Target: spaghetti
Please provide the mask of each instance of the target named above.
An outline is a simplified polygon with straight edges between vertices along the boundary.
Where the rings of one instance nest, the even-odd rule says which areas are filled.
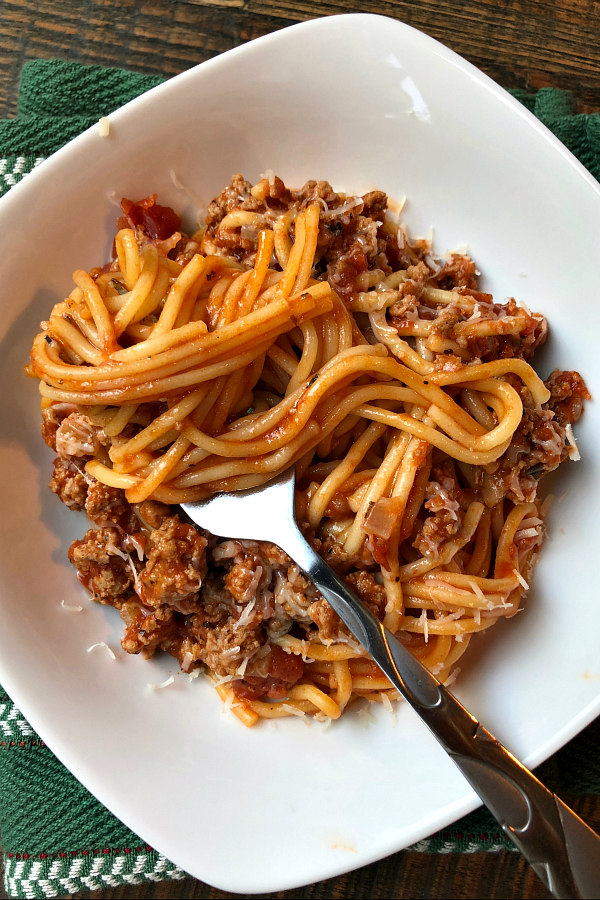
[[[73,292],[55,307],[32,344],[30,373],[40,380],[44,439],[57,453],[51,488],[73,509],[85,509],[94,526],[68,553],[82,581],[97,601],[117,607],[125,623],[124,650],[150,656],[160,649],[175,655],[184,671],[206,666],[222,698],[248,726],[263,718],[306,714],[335,719],[358,698],[388,703],[397,694],[297,567],[274,545],[248,541],[219,541],[182,521],[173,505],[223,491],[259,485],[293,464],[297,473],[297,520],[310,542],[394,633],[443,681],[449,678],[473,634],[517,613],[543,539],[543,506],[537,492],[539,478],[573,453],[572,427],[589,395],[578,373],[554,371],[544,384],[529,363],[547,333],[546,320],[510,299],[501,305],[478,289],[474,262],[460,253],[436,259],[428,242],[411,239],[378,190],[359,198],[337,194],[327,182],[310,182],[295,192],[270,173],[253,186],[239,175],[208,207],[206,226],[187,236],[176,214],[150,197],[136,204],[124,199],[111,263],[90,272],[75,271]]]

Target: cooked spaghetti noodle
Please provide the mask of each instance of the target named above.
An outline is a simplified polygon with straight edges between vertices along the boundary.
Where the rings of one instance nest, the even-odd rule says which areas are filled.
[[[307,714],[334,719],[359,697],[387,703],[398,695],[298,568],[274,545],[238,540],[219,541],[182,521],[173,505],[222,491],[259,485],[293,464],[297,472],[297,518],[307,538],[391,630],[442,680],[447,680],[473,634],[517,613],[543,538],[543,506],[537,494],[538,479],[576,451],[571,426],[579,418],[587,391],[578,373],[554,371],[544,384],[528,361],[546,336],[546,321],[511,299],[501,305],[477,288],[474,262],[459,253],[438,260],[427,242],[411,240],[378,190],[359,198],[336,194],[326,182],[310,182],[297,192],[271,174],[252,186],[239,175],[208,208],[206,225],[191,237],[183,233],[177,215],[151,197],[136,204],[124,199],[111,263],[88,273],[77,269],[71,294],[55,306],[32,345],[30,373],[40,379],[44,438],[58,453],[51,487],[72,509],[85,509],[95,526],[70,548],[70,558],[95,600],[117,607],[125,623],[124,650],[149,656],[161,648],[176,656],[185,672],[206,666],[221,696],[248,726],[260,718]]]

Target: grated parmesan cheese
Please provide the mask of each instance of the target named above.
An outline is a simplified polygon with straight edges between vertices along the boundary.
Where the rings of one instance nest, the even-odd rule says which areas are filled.
[[[567,441],[569,445],[569,449],[568,451],[570,459],[574,461],[579,461],[581,458],[573,432],[572,426],[570,423],[566,425],[565,430]]]
[[[474,593],[480,601],[485,602],[485,596],[479,585],[474,580],[470,580],[469,583]]]
[[[264,171],[266,172],[261,173],[260,178],[263,179],[267,179],[270,187],[273,187],[275,183],[275,177],[276,177],[275,173],[272,169],[268,169]]]
[[[66,604],[63,597],[61,601],[61,608],[68,612],[82,612],[84,608],[80,605],[72,605]]]
[[[130,556],[115,545],[108,541],[105,545],[106,552],[110,555],[114,555],[118,556],[124,560],[128,560]]]
[[[388,198],[388,211],[397,217],[402,213],[406,205],[407,199],[406,195],[403,195],[398,201]]]
[[[515,541],[531,538],[535,538],[539,537],[539,533],[536,527],[532,527],[530,528],[522,529],[518,531],[515,535]]]
[[[245,673],[248,663],[250,660],[250,655],[247,655],[243,660],[239,667],[237,668],[236,673],[238,676],[243,677]]]
[[[134,579],[134,588],[135,592],[139,595],[140,579],[139,574],[136,569],[130,554],[127,554],[127,560],[131,568]]]
[[[385,708],[392,718],[392,721],[394,725],[397,723],[397,719],[396,712],[387,693],[385,691],[380,693],[381,698],[383,707]]]
[[[251,617],[253,611],[256,604],[256,597],[245,606],[238,620],[233,625],[234,631],[246,625]],[[251,584],[253,591],[257,588],[262,572],[260,565],[257,569],[256,575],[258,575],[258,580],[253,579]]]
[[[231,675],[226,675],[219,678],[213,680],[213,684],[215,688],[221,685],[229,683],[234,680],[235,680],[235,676]]]
[[[521,586],[527,591],[529,590],[529,585],[525,579],[519,571],[516,569],[512,572]]]
[[[174,169],[171,168],[169,171],[169,175],[172,182],[175,188],[179,190],[186,190],[185,186],[180,180],[177,175]]]
[[[444,686],[447,687],[451,686],[457,679],[460,672],[460,668],[455,668],[444,681]]]
[[[229,713],[234,705],[234,696],[233,691],[228,691],[222,706],[222,714],[226,714]]]
[[[169,686],[174,683],[175,680],[173,675],[170,675],[167,679],[162,682],[158,683],[147,683],[147,687],[151,690],[155,691],[160,690]]]
[[[114,206],[120,209],[120,201],[117,196],[115,190],[111,190],[106,192],[106,199]]]
[[[144,548],[141,543],[138,537],[134,535],[127,535],[126,541],[132,545],[137,554],[139,562],[142,562],[144,558]]]
[[[194,657],[192,653],[187,650],[183,657],[181,664],[181,668],[184,673],[188,673],[191,665],[194,660]]]
[[[113,650],[104,642],[99,642],[94,644],[87,648],[87,652],[89,653],[97,649],[101,649],[105,651],[109,655],[112,660],[116,660],[116,656]]]
[[[420,620],[423,626],[423,630],[424,640],[427,645],[429,637],[427,611],[423,608],[420,618]]]
[[[281,708],[286,711],[289,715],[296,716],[300,718],[306,718],[306,712],[290,704],[284,702],[281,704]]]
[[[363,202],[361,198],[350,198],[337,207],[330,209],[326,207],[326,211],[322,213],[321,218],[326,219],[345,214],[353,209],[363,205]]]

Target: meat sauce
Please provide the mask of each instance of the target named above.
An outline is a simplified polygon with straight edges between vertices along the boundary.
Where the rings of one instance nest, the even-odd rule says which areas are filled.
[[[123,211],[123,216],[117,219],[117,228],[141,229],[151,240],[165,240],[177,232],[181,232],[181,219],[171,207],[163,206],[156,203],[157,195],[153,194],[140,201],[134,202],[126,198],[121,201],[121,207]]]
[[[97,601],[117,608],[124,622],[123,649],[148,656],[162,650],[175,656],[185,672],[205,666],[215,675],[230,682],[237,698],[282,700],[303,675],[305,662],[274,643],[274,636],[292,633],[302,636],[317,631],[325,643],[346,634],[337,615],[285,554],[273,545],[247,541],[221,541],[184,523],[175,508],[152,501],[129,505],[122,491],[100,484],[84,472],[86,461],[111,442],[79,409],[66,407],[44,409],[42,428],[43,440],[58,453],[50,487],[71,510],[85,511],[93,527],[70,547],[69,555],[81,582]],[[423,262],[424,247],[403,240],[386,222],[387,196],[379,190],[352,199],[336,193],[326,181],[309,181],[298,191],[289,190],[277,176],[255,187],[238,174],[207,208],[205,240],[213,253],[229,255],[250,266],[257,250],[255,238],[220,226],[234,208],[259,213],[267,221],[286,211],[298,212],[317,200],[324,208],[318,236],[315,269],[345,301],[357,295],[363,274],[374,270],[384,275],[403,267],[409,278],[399,286],[389,310],[389,321],[399,334],[408,333],[416,316],[431,323],[432,332],[455,346],[435,359],[442,368],[463,365],[455,351],[483,360],[514,356],[529,359],[546,337],[545,319],[525,312],[511,299],[499,305],[478,288],[474,262],[462,254],[451,254],[435,273]],[[419,460],[419,466],[430,466],[426,495],[412,534],[401,534],[416,554],[435,555],[440,545],[459,531],[467,503],[478,498],[491,507],[501,501],[519,502],[533,494],[540,475],[555,468],[568,453],[565,429],[578,420],[589,393],[579,373],[556,371],[547,380],[551,400],[537,409],[521,383],[515,384],[523,399],[523,417],[512,444],[503,456],[467,485],[459,467],[435,451]],[[304,515],[314,483],[300,482],[297,501],[299,523],[311,544],[379,617],[383,619],[387,594],[374,577],[378,566],[389,570],[389,538],[377,509],[364,522],[367,539],[359,554],[348,555],[334,533],[309,527]],[[139,241],[152,240],[160,251],[182,260],[198,246],[182,233],[180,216],[151,196],[137,202],[123,198],[118,227],[133,228]],[[423,299],[426,283],[468,298],[479,319],[519,320],[519,326],[489,337],[472,336],[465,328],[469,316],[461,303],[437,309]],[[324,515],[328,522],[342,522],[352,514],[349,497],[364,476],[357,472],[331,501]],[[275,442],[299,409],[292,408],[271,437]]]

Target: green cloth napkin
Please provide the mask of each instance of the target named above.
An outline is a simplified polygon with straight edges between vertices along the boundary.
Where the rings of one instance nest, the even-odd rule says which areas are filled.
[[[185,873],[129,830],[92,797],[58,761],[24,719],[5,692],[0,688],[0,830],[3,844],[5,889],[10,897],[49,897],[153,880],[185,878]],[[139,94],[162,82],[162,77],[56,60],[33,60],[23,66],[16,119],[0,121],[0,196],[69,140]],[[555,89],[543,89],[535,94],[513,91],[514,95],[548,126],[584,164],[600,181],[600,114],[574,115],[571,95]],[[600,719],[538,769],[541,779],[573,806],[582,810],[588,797],[600,794]],[[411,848],[418,851],[434,853],[492,851],[510,847],[495,820],[484,810],[479,810]]]

